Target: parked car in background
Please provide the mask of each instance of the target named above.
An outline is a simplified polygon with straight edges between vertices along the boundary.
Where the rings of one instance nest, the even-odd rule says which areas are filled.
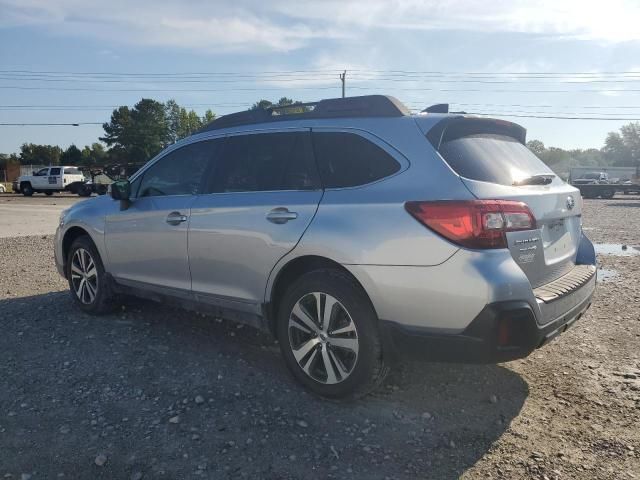
[[[287,366],[298,381],[316,394],[334,398],[361,395],[376,387],[392,364],[405,356],[434,360],[481,362],[498,362],[524,357],[563,332],[589,308],[596,278],[594,247],[581,230],[582,201],[577,189],[561,180],[525,146],[525,129],[510,122],[458,114],[432,113],[413,115],[396,99],[384,95],[325,100],[305,106],[305,113],[287,113],[286,107],[237,113],[219,118],[198,133],[166,149],[128,180],[112,183],[111,194],[81,202],[62,213],[55,238],[55,262],[60,273],[67,278],[74,303],[86,313],[101,314],[113,309],[115,294],[132,294],[178,305],[243,322],[276,336]]]
[[[604,172],[589,172],[574,180],[573,179],[572,184],[576,185],[587,184],[592,184],[609,183],[609,177],[608,173]]]
[[[44,193],[47,195],[63,191],[69,191],[76,194],[86,181],[84,174],[76,167],[70,166],[54,166],[52,167],[46,167],[32,173],[32,175],[24,175],[17,178],[13,183],[13,190],[26,196],[31,196],[35,193]]]
[[[617,185],[610,181],[608,173],[604,172],[587,172],[578,178],[572,179],[571,184],[579,189],[583,197],[591,199],[599,197],[605,199],[609,199],[614,197],[617,190]]]

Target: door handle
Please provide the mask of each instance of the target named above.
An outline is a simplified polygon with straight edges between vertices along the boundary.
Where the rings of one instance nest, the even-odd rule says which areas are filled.
[[[270,211],[266,216],[267,220],[273,223],[278,224],[283,224],[298,217],[297,212],[291,212],[286,208],[282,207],[278,207]]]
[[[167,217],[165,222],[171,225],[178,225],[188,220],[187,216],[180,213],[180,212],[174,211],[176,212],[171,212]]]

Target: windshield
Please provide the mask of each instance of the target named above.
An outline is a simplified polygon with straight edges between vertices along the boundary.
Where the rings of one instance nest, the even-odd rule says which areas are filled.
[[[461,176],[470,179],[506,185],[513,185],[535,175],[554,175],[553,171],[548,167],[524,145],[512,137],[494,134],[478,134],[458,138],[445,142],[439,147],[439,153],[455,172]]]

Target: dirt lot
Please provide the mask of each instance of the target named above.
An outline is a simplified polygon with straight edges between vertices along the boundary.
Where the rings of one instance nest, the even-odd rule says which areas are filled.
[[[128,300],[118,314],[97,319],[80,313],[72,306],[65,283],[56,273],[51,260],[52,236],[0,238],[0,319],[3,330],[0,340],[0,477],[17,479],[260,478],[270,479],[325,478],[464,478],[615,479],[640,478],[640,256],[599,256],[600,265],[615,275],[600,284],[591,310],[576,326],[528,359],[495,366],[411,364],[391,375],[380,392],[355,403],[341,404],[319,400],[302,391],[287,374],[274,341],[252,330],[149,303]],[[595,242],[640,245],[640,199],[621,198],[608,201],[586,201],[584,220],[587,232]]]
[[[0,199],[0,237],[41,235],[54,233],[58,223],[60,212],[77,202],[85,199],[76,195],[66,194],[56,194],[50,197],[38,193],[32,197],[27,197],[17,194],[1,194]]]

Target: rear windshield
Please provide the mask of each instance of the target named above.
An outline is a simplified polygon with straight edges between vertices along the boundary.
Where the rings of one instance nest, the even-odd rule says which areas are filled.
[[[513,185],[517,182],[534,175],[541,174],[553,174],[553,172],[524,145],[512,137],[494,134],[477,134],[454,139],[440,144],[439,152],[452,169],[461,176],[469,179],[506,185]]]

